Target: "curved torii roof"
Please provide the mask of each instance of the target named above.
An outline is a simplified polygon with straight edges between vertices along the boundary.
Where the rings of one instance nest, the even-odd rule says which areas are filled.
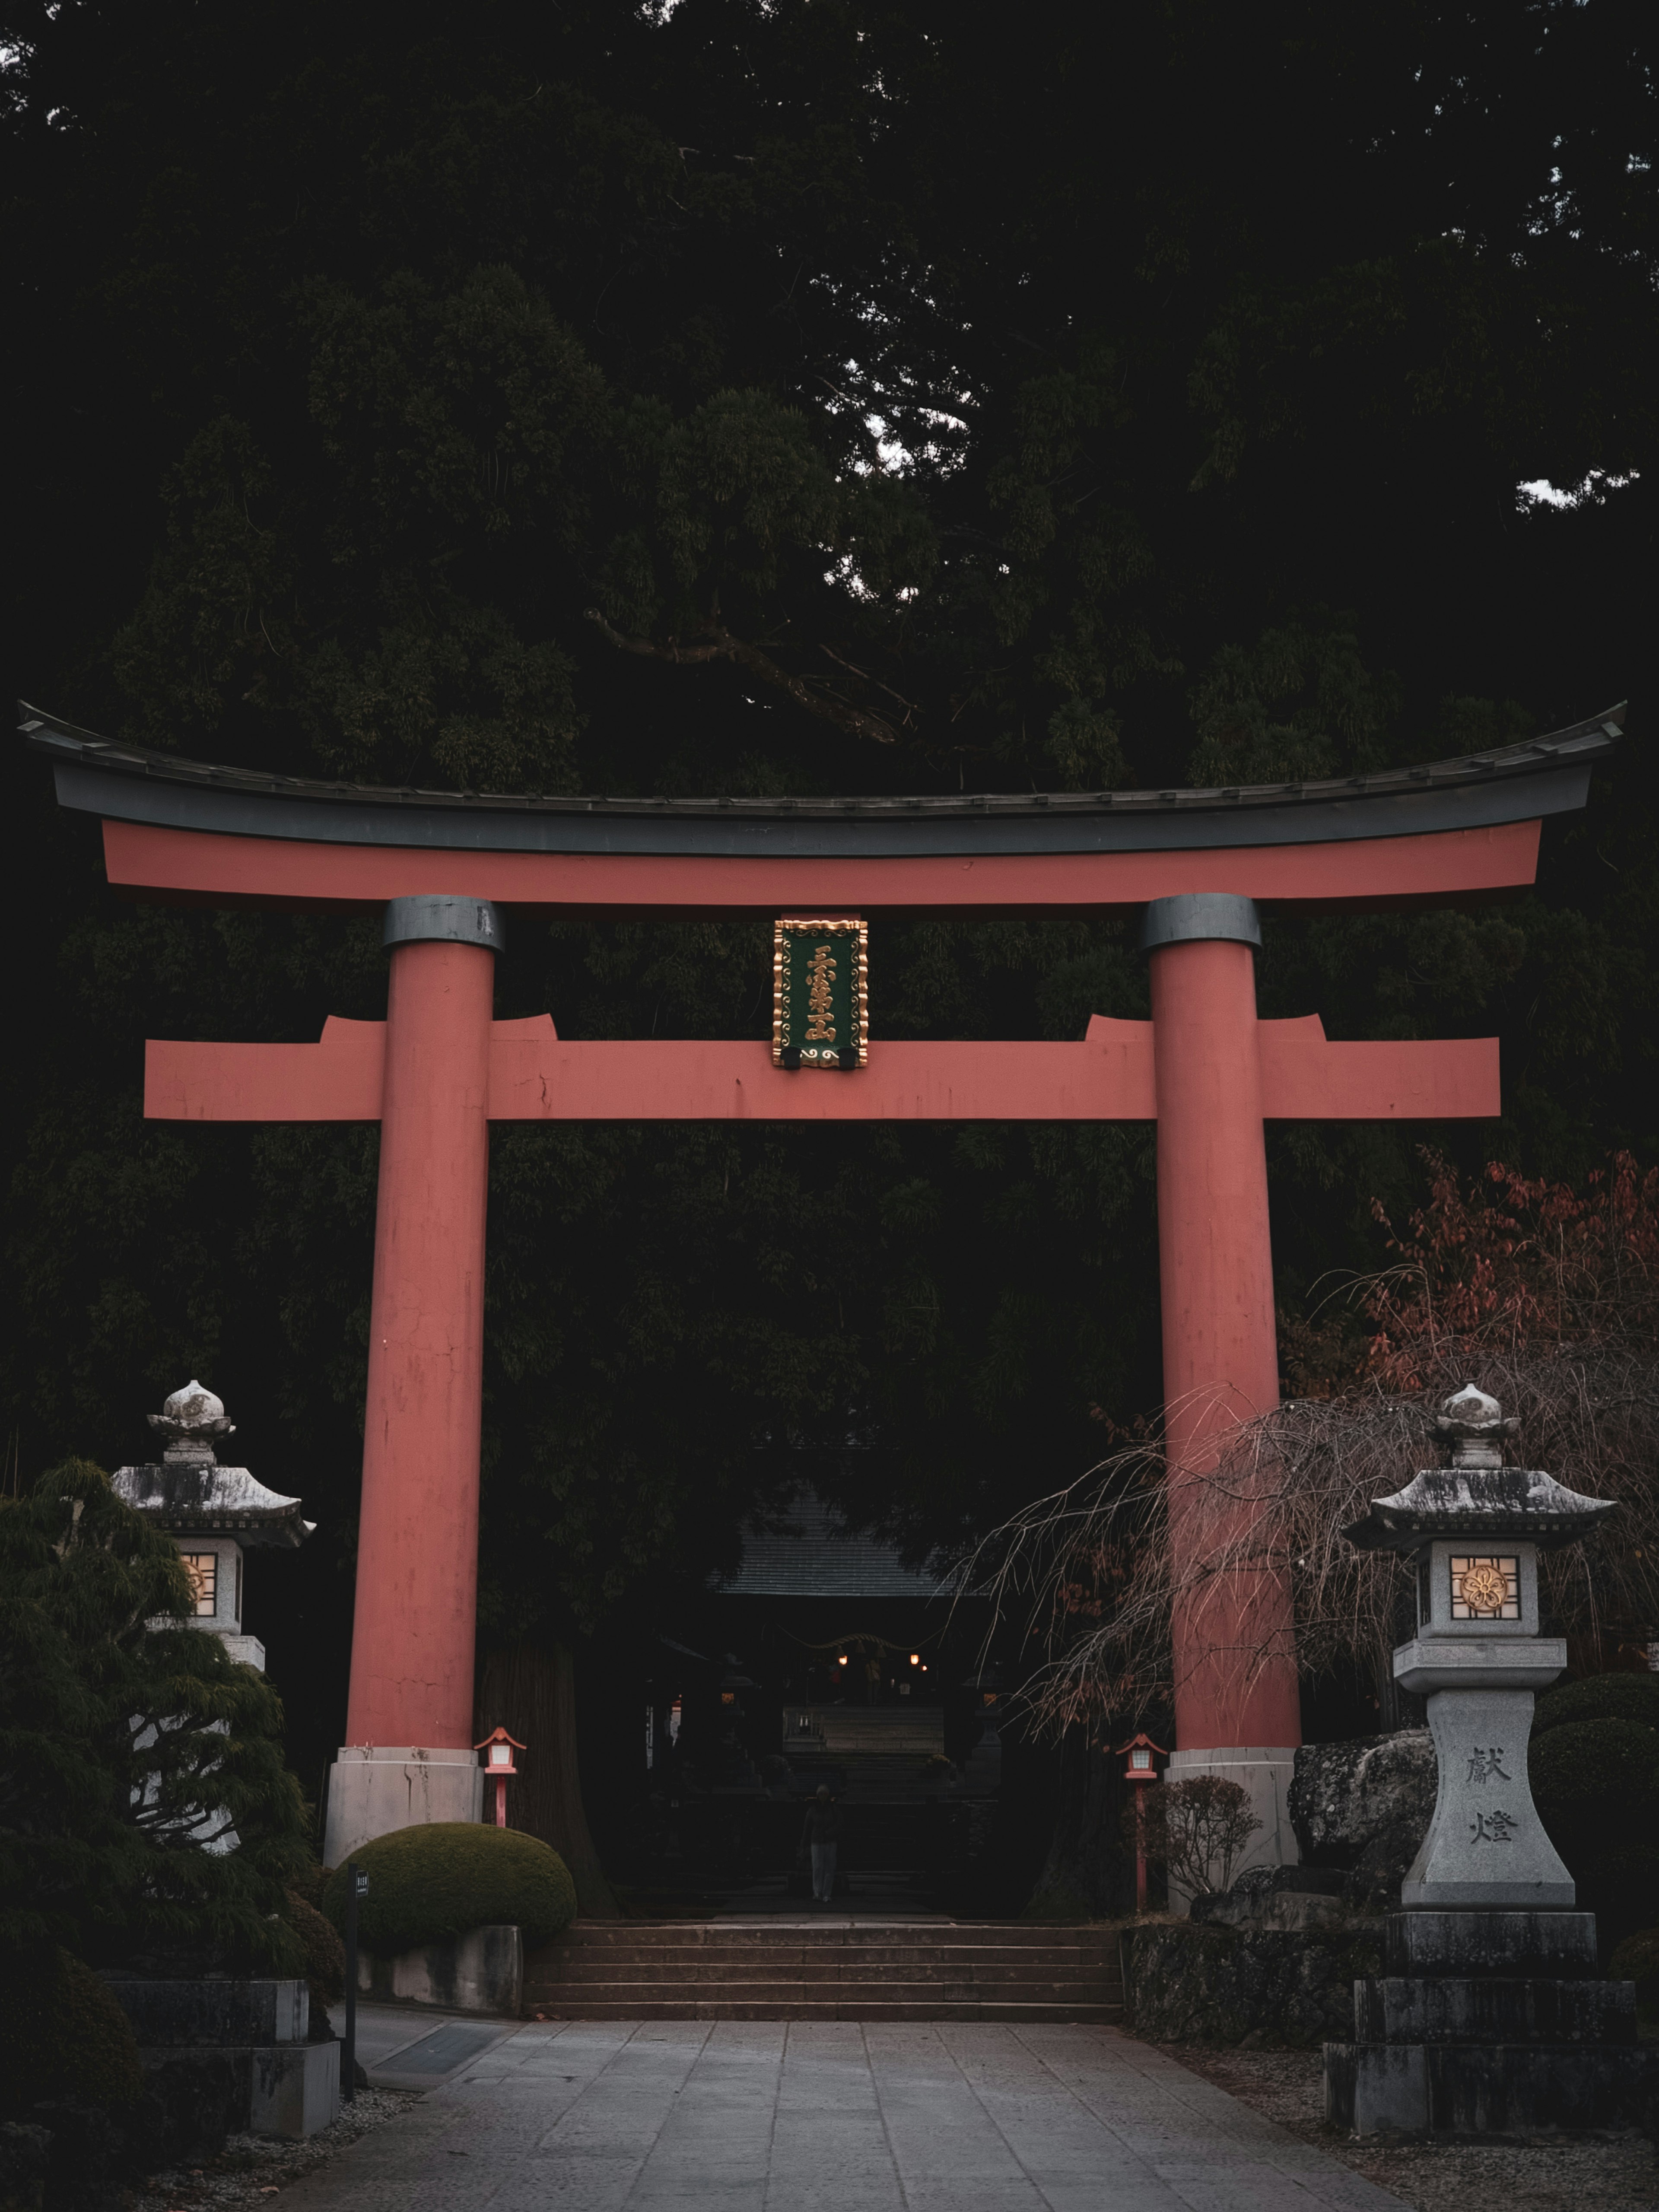
[[[878,797],[679,799],[431,791],[325,781],[209,764],[99,737],[21,703],[21,735],[54,763],[59,803],[105,818],[246,836],[471,851],[860,857],[1167,850],[1350,840],[1483,827],[1527,820],[1583,806],[1591,769],[1622,736],[1623,703],[1544,738],[1422,765],[1335,779],[1214,788]]]

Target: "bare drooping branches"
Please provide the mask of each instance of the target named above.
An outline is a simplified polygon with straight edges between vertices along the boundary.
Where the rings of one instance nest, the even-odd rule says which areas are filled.
[[[1249,1586],[1282,1577],[1293,1593],[1297,1662],[1303,1672],[1382,1668],[1400,1632],[1396,1612],[1407,1571],[1392,1553],[1357,1552],[1340,1529],[1439,1455],[1428,1426],[1439,1401],[1470,1382],[1495,1396],[1522,1424],[1513,1460],[1547,1469],[1570,1487],[1619,1501],[1621,1509],[1600,1540],[1542,1558],[1545,1604],[1562,1632],[1597,1644],[1648,1640],[1659,1624],[1659,1181],[1622,1158],[1583,1195],[1491,1169],[1471,1194],[1431,1155],[1432,1199],[1395,1246],[1403,1265],[1350,1285],[1345,1304],[1370,1330],[1355,1364],[1353,1339],[1332,1324],[1338,1372],[1328,1395],[1296,1399],[1234,1431],[1219,1456],[1197,1470],[1166,1462],[1160,1434],[1114,1453],[1078,1481],[1034,1503],[991,1534],[963,1571],[963,1584],[991,1595],[997,1619],[1027,1634],[1045,1654],[1024,1692],[1038,1723],[1054,1731],[1083,1721],[1127,1723],[1169,1700],[1175,1688],[1171,1615],[1179,1608],[1242,1689],[1280,1651],[1270,1634],[1202,1638],[1204,1619],[1249,1621]],[[1172,1518],[1181,1524],[1179,1587],[1169,1533]]]
[[[1398,1637],[1396,1609],[1406,1572],[1394,1553],[1356,1551],[1340,1531],[1437,1457],[1428,1425],[1439,1400],[1469,1381],[1498,1398],[1522,1423],[1517,1458],[1547,1468],[1571,1487],[1620,1500],[1621,1512],[1601,1541],[1543,1557],[1546,1603],[1565,1633],[1589,1638],[1644,1633],[1659,1609],[1659,1365],[1622,1351],[1591,1347],[1498,1358],[1456,1341],[1419,1393],[1391,1395],[1368,1383],[1320,1401],[1296,1401],[1238,1430],[1218,1464],[1205,1474],[1166,1465],[1158,1437],[1113,1454],[1078,1482],[1034,1503],[989,1536],[966,1571],[964,1583],[992,1595],[997,1616],[1041,1643],[1045,1656],[1024,1692],[1037,1720],[1050,1729],[1107,1717],[1127,1725],[1170,1698],[1174,1687],[1170,1617],[1178,1602],[1196,1626],[1224,1595],[1217,1619],[1235,1617],[1239,1587],[1264,1575],[1288,1577],[1293,1595],[1297,1664],[1304,1674],[1381,1663]],[[1275,1642],[1244,1638],[1218,1655],[1242,1689],[1279,1650]],[[1168,1531],[1172,1509],[1185,1520],[1182,1579],[1176,1589]]]

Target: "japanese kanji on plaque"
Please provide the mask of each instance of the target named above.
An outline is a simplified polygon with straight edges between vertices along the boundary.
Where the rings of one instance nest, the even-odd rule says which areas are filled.
[[[779,919],[775,927],[773,1061],[780,1066],[853,1069],[867,1062],[867,923],[859,919],[785,918]]]

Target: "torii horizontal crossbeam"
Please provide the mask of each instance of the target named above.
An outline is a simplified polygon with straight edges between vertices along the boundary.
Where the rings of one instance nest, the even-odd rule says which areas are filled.
[[[841,1121],[1156,1120],[1153,1024],[1095,1017],[1082,1042],[874,1041],[866,1068],[845,1073],[775,1067],[768,1044],[749,1041],[559,1041],[550,1016],[491,1024],[486,1111],[489,1121],[697,1120]],[[1318,1016],[1257,1024],[1264,1119],[1452,1119],[1496,1115],[1500,1109],[1498,1040],[1328,1042]],[[146,1049],[145,1111],[147,1118],[191,1121],[379,1121],[383,1107],[386,1024],[334,1018],[316,1045],[151,1041]]]

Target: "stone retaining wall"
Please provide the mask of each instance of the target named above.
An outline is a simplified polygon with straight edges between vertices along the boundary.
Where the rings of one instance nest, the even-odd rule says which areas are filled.
[[[1307,2047],[1352,2036],[1355,1979],[1380,1972],[1382,1924],[1379,1919],[1346,1916],[1322,1926],[1290,1929],[1177,1920],[1147,1920],[1126,1925],[1122,1941],[1127,2010],[1133,2032],[1150,2039],[1253,2047],[1278,2045]]]

